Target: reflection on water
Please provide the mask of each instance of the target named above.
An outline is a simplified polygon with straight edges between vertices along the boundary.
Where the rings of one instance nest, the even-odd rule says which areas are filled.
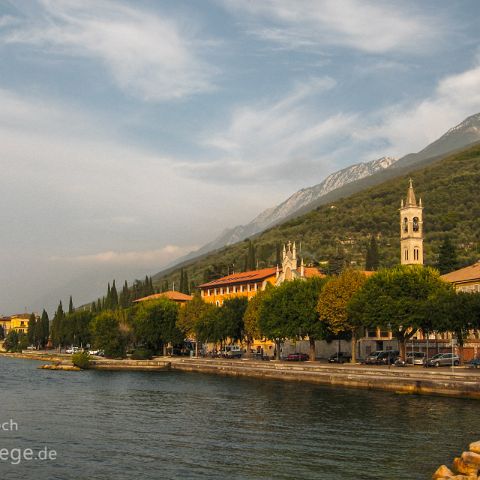
[[[1,479],[67,479],[90,478],[100,479],[219,478],[276,478],[363,479],[428,479],[439,464],[448,462],[471,442],[480,438],[480,405],[479,401],[429,397],[420,397],[359,390],[326,388],[307,384],[243,379],[172,372],[69,372],[37,370],[37,362],[0,358],[1,404],[0,422],[13,418],[19,425],[18,432],[0,432],[0,448],[40,448],[45,446],[58,452],[57,461],[25,462],[15,466],[0,461]]]

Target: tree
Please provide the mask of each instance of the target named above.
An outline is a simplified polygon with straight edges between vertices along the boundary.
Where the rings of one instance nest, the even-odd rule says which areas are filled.
[[[356,363],[356,349],[358,324],[354,322],[348,312],[347,306],[352,297],[364,284],[366,280],[365,274],[359,271],[349,269],[343,271],[339,276],[331,279],[325,286],[320,294],[318,302],[317,308],[321,321],[325,322],[327,328],[333,335],[337,336],[343,333],[347,332],[351,334],[352,344],[352,363]]]
[[[126,343],[126,336],[121,330],[119,320],[114,312],[108,311],[99,314],[93,318],[90,329],[94,345],[98,348],[103,349],[107,357],[121,358],[125,357]]]
[[[127,281],[125,281],[121,292],[119,296],[119,306],[122,308],[127,308],[132,305],[131,304],[131,296]]]
[[[315,361],[315,340],[323,338],[324,332],[316,310],[318,297],[325,280],[317,277],[307,280],[296,280],[284,283],[270,292],[261,304],[259,315],[259,325],[262,335],[274,341],[276,345],[276,357],[280,360],[280,346],[285,338],[309,338],[311,359]]]
[[[17,352],[21,353],[23,349],[27,348],[28,344],[28,338],[24,333],[15,331],[16,330],[11,330],[7,335],[4,342],[4,348],[9,352]]]
[[[344,270],[347,265],[347,259],[344,252],[343,248],[337,247],[335,254],[331,256],[328,260],[328,273],[331,275],[338,275]]]
[[[90,324],[94,314],[88,310],[79,310],[72,313],[73,314],[68,314],[66,318],[67,332],[67,337],[72,344],[79,345],[86,345],[90,343],[91,339],[91,335]]]
[[[248,303],[248,299],[245,297],[236,297],[225,300],[220,308],[219,321],[218,327],[221,334],[220,340],[223,341],[229,339],[234,342],[243,339],[244,333],[244,326],[243,319]]]
[[[208,308],[208,304],[198,295],[195,295],[191,301],[186,303],[183,307],[179,309],[177,324],[178,329],[181,331],[184,337],[196,337],[196,331],[197,325],[201,318],[204,312]]]
[[[142,302],[137,306],[132,319],[132,327],[136,343],[146,347],[152,351],[157,352],[168,343],[176,344],[181,342],[183,338],[181,331],[177,328],[178,306],[175,302],[165,298],[161,298],[157,300]]]
[[[246,271],[255,270],[256,266],[256,258],[255,247],[250,239],[249,241],[248,239],[248,247],[247,252],[245,258],[245,262],[244,271]]]
[[[0,340],[3,340],[5,337],[5,331],[2,325],[0,325]]]
[[[49,339],[50,329],[50,324],[47,312],[43,310],[41,317],[36,323],[35,330],[36,343],[38,348],[45,348],[47,344]]]
[[[72,297],[70,294],[69,304],[69,308],[68,313],[70,314],[74,312],[74,310]]]
[[[244,330],[247,346],[247,356],[250,356],[251,344],[254,339],[258,339],[262,337],[259,324],[260,311],[264,300],[271,291],[272,287],[268,287],[264,290],[259,292],[249,300],[244,316]]]
[[[188,273],[182,268],[180,272],[180,283],[179,290],[181,293],[188,294],[190,293],[188,275]]]
[[[348,314],[354,324],[370,327],[382,327],[390,329],[399,343],[402,358],[405,358],[405,342],[412,337],[418,329],[423,328],[427,320],[425,303],[442,290],[449,290],[453,288],[441,279],[437,270],[419,265],[403,265],[388,269],[381,270],[366,281],[363,287],[352,298],[348,306]]]
[[[116,287],[115,279],[114,278],[112,285],[112,287],[110,291],[110,307],[111,309],[115,309],[118,308],[118,295]]]
[[[366,265],[365,269],[368,271],[374,271],[378,270],[379,264],[379,258],[378,245],[376,240],[375,235],[371,235],[369,244],[367,248],[366,257]]]
[[[61,348],[66,345],[65,324],[65,314],[63,310],[62,302],[60,301],[52,321],[52,338],[54,346]]]
[[[29,318],[28,325],[27,336],[29,345],[35,345],[36,341],[36,317],[34,313],[32,313]]]
[[[450,236],[445,236],[443,242],[440,247],[438,260],[437,265],[441,275],[453,271],[458,268],[458,261],[456,247],[452,242]]]
[[[203,343],[208,342],[216,343],[221,341],[222,335],[220,332],[218,327],[220,323],[220,308],[212,304],[206,304],[200,315],[198,320],[195,324],[195,335],[198,341]]]

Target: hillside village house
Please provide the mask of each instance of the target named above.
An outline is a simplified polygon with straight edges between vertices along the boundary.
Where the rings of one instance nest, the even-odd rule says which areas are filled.
[[[480,293],[480,261],[472,265],[443,275],[442,274],[442,279],[448,282],[452,283],[456,290],[464,292]]]

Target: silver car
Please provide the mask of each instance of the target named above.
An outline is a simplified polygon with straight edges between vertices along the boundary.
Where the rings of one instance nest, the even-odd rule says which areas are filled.
[[[424,367],[430,367],[451,366],[458,366],[460,363],[460,359],[458,355],[450,353],[442,353],[434,356],[424,363]]]

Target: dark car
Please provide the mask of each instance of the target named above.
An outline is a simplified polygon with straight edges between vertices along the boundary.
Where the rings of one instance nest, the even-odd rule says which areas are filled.
[[[309,360],[309,356],[307,354],[301,353],[290,353],[286,358],[287,361],[305,361]]]
[[[466,364],[470,368],[480,368],[480,358],[475,358]]]
[[[365,360],[365,364],[377,364],[377,359],[380,354],[384,352],[380,351],[375,351],[371,353],[370,353]]]
[[[382,365],[390,365],[394,364],[399,355],[399,351],[383,351],[377,358],[377,364]]]
[[[348,354],[343,352],[337,352],[329,357],[328,362],[331,363],[339,363],[344,364],[342,363],[350,362],[352,356]]]

